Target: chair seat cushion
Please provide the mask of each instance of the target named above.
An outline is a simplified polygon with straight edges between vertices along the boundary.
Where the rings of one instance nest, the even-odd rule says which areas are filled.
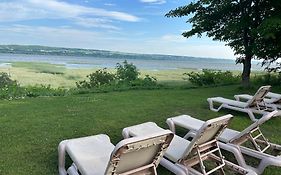
[[[179,126],[184,128],[190,130],[198,131],[203,125],[205,122],[201,120],[197,119],[187,115],[181,115],[176,117],[170,118],[176,126]]]
[[[110,159],[111,154],[114,149],[115,146],[111,143],[109,138],[107,135],[101,134],[99,135],[91,136],[68,140],[67,144],[66,145],[66,151],[73,161],[83,175],[91,175],[104,174]]]
[[[240,133],[240,132],[230,129],[226,128],[219,137],[219,139],[218,137],[219,141],[221,141],[225,143],[229,142],[233,139],[237,137]]]
[[[165,158],[166,157],[174,162],[176,162],[181,158],[182,158],[184,154],[186,149],[190,143],[189,141],[176,135],[174,135],[174,137],[170,145],[165,154]],[[127,128],[131,136],[141,136],[150,134],[156,132],[162,131],[165,129],[158,127],[155,123],[151,122],[147,122],[142,124],[130,127]]]
[[[183,138],[176,135],[174,135],[174,137],[169,147],[166,152],[165,157],[166,157],[170,160],[174,162],[176,162],[183,157],[187,148],[190,143],[191,142]]]
[[[238,101],[224,98],[222,97],[214,97],[212,98],[208,98],[210,99],[214,102],[216,102],[228,105],[242,108],[246,108],[248,105],[248,103]]]

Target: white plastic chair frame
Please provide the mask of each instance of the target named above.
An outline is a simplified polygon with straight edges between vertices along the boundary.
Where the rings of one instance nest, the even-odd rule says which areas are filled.
[[[272,166],[270,165],[281,167],[281,156],[268,154],[264,152],[269,149],[273,151],[280,152],[281,150],[281,145],[276,144],[272,143],[264,136],[259,127],[262,124],[271,118],[279,112],[273,111],[267,115],[257,121],[251,125],[234,137],[228,142],[226,142],[220,137],[218,137],[219,143],[220,148],[227,151],[232,153],[236,159],[239,165],[247,169],[252,169],[258,174],[262,174],[264,170],[267,166]],[[185,136],[186,139],[194,137],[198,129],[204,122],[186,115],[169,118],[166,121],[169,127],[172,132],[176,133],[176,126],[189,130]],[[246,163],[244,155],[250,156],[260,160],[260,163],[256,168]],[[254,145],[254,149],[241,145],[246,142],[249,141]],[[228,128],[221,134],[227,134]],[[258,132],[254,137],[253,132]],[[261,145],[266,145],[263,149]]]
[[[221,118],[205,122],[201,128],[196,133],[193,139],[188,145],[184,152],[184,153],[178,161],[173,161],[166,156],[161,160],[160,164],[174,173],[178,175],[185,175],[189,174],[200,175],[207,175],[212,173],[216,171],[220,171],[220,173],[225,174],[223,168],[226,166],[236,172],[240,174],[255,174],[254,172],[245,169],[237,165],[225,160],[221,153],[218,143],[216,139],[224,129],[227,125],[232,116],[228,115]],[[142,130],[143,135],[145,130],[145,132],[150,132],[151,127],[153,131],[160,130],[164,130],[158,126],[154,123],[148,122],[142,124],[129,127],[123,129],[122,135],[126,138],[135,136],[139,136],[136,130]],[[204,162],[206,160],[210,160],[218,164],[217,166],[207,172]],[[167,151],[168,154],[169,149],[173,149],[173,140],[170,146],[170,147]],[[201,169],[197,170],[194,167],[195,165],[199,165]],[[174,139],[183,139],[175,135]],[[182,145],[183,148],[187,145]],[[217,154],[214,153],[217,152]]]
[[[98,175],[152,175],[157,175],[156,168],[168,147],[173,137],[172,131],[164,130],[158,133],[154,133],[150,135],[128,139],[124,139],[117,144],[111,154],[110,159],[106,162],[107,166],[105,172],[101,172],[97,174],[87,172],[84,174]],[[58,148],[59,158],[59,174],[62,175],[70,174],[71,175],[76,175],[83,174],[79,169],[75,161],[66,171],[65,166],[65,158],[67,151],[67,145],[70,141],[78,139],[72,139],[61,141]],[[155,154],[143,155],[143,152],[141,151],[142,154],[138,155],[140,157],[131,157],[136,155],[140,150],[151,150],[155,151],[156,150]],[[125,161],[135,162],[134,167],[128,167]],[[108,139],[110,143],[109,137],[105,135]],[[100,136],[99,134],[95,136]],[[142,157],[142,159],[139,158]]]
[[[277,109],[281,109],[281,94],[273,93],[272,92],[268,92],[264,99],[264,101],[265,105],[271,108]],[[253,96],[248,94],[237,94],[239,95],[234,95],[234,98],[238,101],[247,101],[254,97]]]
[[[266,115],[270,112],[271,112],[277,108],[270,106],[269,106],[265,104],[264,99],[265,95],[270,91],[271,86],[262,86],[251,99],[246,102],[242,102],[234,100],[224,98],[220,97],[216,97],[208,98],[207,100],[209,104],[210,110],[217,112],[221,109],[224,108],[233,110],[247,113],[252,121],[256,121],[257,119],[254,114]],[[220,103],[220,105],[216,108],[213,103]]]

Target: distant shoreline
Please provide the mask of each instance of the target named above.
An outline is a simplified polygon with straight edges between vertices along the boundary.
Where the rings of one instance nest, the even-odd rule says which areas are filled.
[[[204,58],[196,58],[192,57],[188,59],[182,59],[182,57],[173,57],[165,58],[157,57],[157,59],[152,58],[150,59],[146,57],[144,58],[138,56],[140,55],[130,55],[128,58],[125,54],[121,57],[112,58],[99,56],[100,57],[88,56],[73,56],[51,55],[22,54],[16,54],[0,53],[0,63],[2,66],[9,66],[10,63],[17,62],[39,62],[46,63],[63,66],[68,69],[81,69],[104,68],[114,68],[116,65],[116,63],[120,63],[126,60],[136,65],[139,69],[148,70],[155,70],[153,71],[162,70],[192,69],[197,70],[208,69],[238,71],[242,70],[242,64],[235,64],[235,60]],[[257,71],[261,71],[263,70],[260,65],[254,64],[253,63],[252,70]]]
[[[144,58],[144,57],[156,59],[170,58],[171,57],[179,59],[208,59],[229,60],[235,60],[233,59],[220,58],[206,57],[184,56],[182,55],[160,54],[155,54],[133,53],[116,51],[102,50],[93,49],[75,48],[55,47],[36,45],[0,45],[0,53],[5,54],[5,53],[10,54],[17,54],[38,55],[45,55],[66,56],[84,56],[88,57],[90,56],[97,57],[101,56],[111,58],[118,58],[124,56],[128,57],[130,56],[134,57],[136,56]]]

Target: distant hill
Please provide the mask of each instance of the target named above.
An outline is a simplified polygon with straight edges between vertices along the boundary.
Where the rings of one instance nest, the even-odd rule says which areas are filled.
[[[90,57],[111,58],[119,58],[124,59],[122,58],[131,59],[147,59],[152,60],[150,59],[161,60],[195,60],[199,58],[197,57],[181,56],[170,55],[150,54],[138,54],[132,53],[118,52],[103,50],[88,49],[72,48],[50,47],[45,46],[29,45],[0,45],[0,53],[15,54],[19,54],[40,55],[46,55],[67,56],[85,56]],[[207,58],[202,58],[205,59],[209,59]]]

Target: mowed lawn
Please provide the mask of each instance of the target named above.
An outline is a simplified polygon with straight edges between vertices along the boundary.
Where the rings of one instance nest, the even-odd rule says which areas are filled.
[[[223,110],[218,113],[209,110],[206,98],[213,96],[220,96],[232,98],[234,94],[242,93],[237,86],[223,86],[210,88],[188,89],[145,90],[137,90],[118,92],[76,95],[64,97],[52,97],[30,98],[12,101],[2,100],[0,102],[0,174],[11,175],[36,175],[41,174],[45,175],[58,174],[57,167],[58,161],[57,146],[61,140],[104,133],[109,135],[113,143],[115,144],[122,139],[121,132],[124,127],[150,121],[155,122],[166,129],[165,120],[169,117],[183,114],[187,114],[205,120],[230,113],[235,115],[230,127],[240,131],[251,123],[249,117],[243,113],[234,112],[227,110]],[[281,118],[274,118],[262,126],[265,135],[274,142],[281,144]],[[268,168],[264,174],[280,174],[281,168]],[[161,175],[173,174],[160,166],[158,170]],[[254,93],[256,89],[248,90],[248,93]],[[272,90],[277,93],[279,88],[277,88]]]

